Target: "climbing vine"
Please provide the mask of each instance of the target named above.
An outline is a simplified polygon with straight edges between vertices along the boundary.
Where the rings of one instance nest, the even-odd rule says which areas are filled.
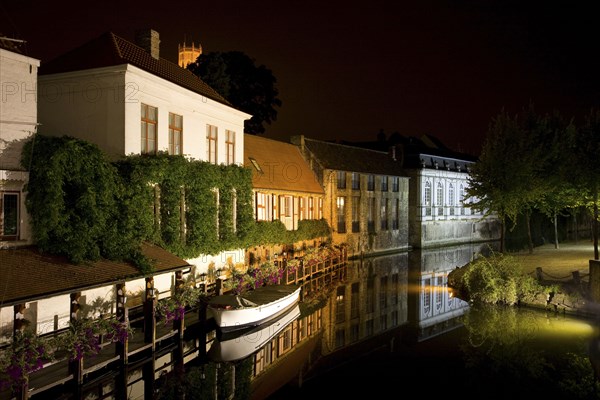
[[[154,243],[183,258],[193,258],[203,254],[217,254],[222,251],[264,244],[292,243],[301,240],[330,236],[330,228],[325,220],[313,221],[309,220],[299,221],[297,230],[288,232],[280,221],[255,223],[253,216],[251,170],[237,165],[221,165],[160,153],[156,155],[132,155],[111,163],[96,145],[70,137],[48,137],[37,135],[24,147],[22,165],[30,170],[26,204],[32,218],[35,241],[43,251],[64,255],[76,263],[104,258],[131,261],[145,273],[151,271],[151,264],[141,253],[140,246],[143,241]]]
[[[264,245],[291,244],[299,241],[317,238],[331,238],[331,230],[329,225],[324,218],[319,220],[300,220],[298,223],[298,229],[294,230],[287,230],[284,225],[280,220],[268,221],[259,221],[254,224],[254,228],[249,245]]]
[[[25,203],[32,220],[32,231],[34,240],[42,251],[68,256],[71,262],[78,263],[88,260],[97,260],[102,257],[110,259],[126,259],[130,256],[135,256],[140,244],[140,239],[132,221],[128,216],[130,203],[126,199],[121,180],[115,168],[95,145],[69,137],[54,138],[37,135],[25,145],[22,155],[22,165],[31,172],[25,190],[27,194]]]

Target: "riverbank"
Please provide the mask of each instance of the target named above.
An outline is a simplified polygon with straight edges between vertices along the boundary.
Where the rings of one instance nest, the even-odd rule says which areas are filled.
[[[590,240],[581,240],[577,242],[559,243],[557,248],[554,244],[546,244],[535,248],[531,254],[526,250],[510,254],[515,256],[527,274],[539,280],[544,285],[558,285],[560,289],[549,297],[539,295],[532,301],[528,302],[523,306],[542,308],[559,313],[571,314],[591,318],[600,318],[600,304],[592,299],[590,294],[589,279],[590,272],[589,261],[594,258],[594,245]]]
[[[534,299],[521,300],[519,304],[521,306],[580,316],[587,318],[600,318],[600,303],[592,300],[590,285],[590,262],[594,257],[594,250],[593,243],[587,239],[576,242],[559,243],[557,248],[554,244],[547,244],[536,247],[531,254],[528,250],[506,253],[516,259],[517,263],[527,275],[536,280],[543,285],[551,287],[550,291],[538,294]],[[458,269],[450,274],[448,278],[450,287],[456,289],[459,296],[463,286],[461,282],[464,270]],[[470,295],[462,293],[466,301]]]
[[[546,244],[534,248],[533,253],[530,254],[527,249],[510,254],[518,258],[523,267],[524,271],[535,277],[537,267],[542,268],[542,277],[547,280],[566,281],[573,279],[573,272],[577,271],[582,278],[587,278],[589,275],[589,260],[594,258],[594,248],[593,243],[589,240],[580,240],[577,242],[571,242],[559,243],[558,248],[553,244]]]

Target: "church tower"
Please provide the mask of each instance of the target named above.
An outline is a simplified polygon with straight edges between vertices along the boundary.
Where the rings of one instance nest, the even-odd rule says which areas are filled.
[[[202,48],[199,43],[196,47],[192,41],[192,45],[186,45],[185,40],[182,46],[181,43],[178,47],[178,63],[180,67],[185,68],[191,63],[194,63],[199,55],[202,54]]]

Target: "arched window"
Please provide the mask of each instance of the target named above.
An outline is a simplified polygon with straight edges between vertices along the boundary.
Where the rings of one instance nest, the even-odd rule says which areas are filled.
[[[425,182],[424,192],[423,205],[425,208],[425,215],[427,216],[431,216],[431,210],[432,202],[431,198],[432,196],[432,192],[431,183],[428,181]]]
[[[447,292],[444,287],[443,277],[439,276],[438,278],[437,276],[437,285],[435,289],[436,290],[435,299],[436,310],[441,310],[443,303],[443,294]]]
[[[442,217],[443,213],[443,192],[444,194],[443,186],[441,182],[437,182],[436,193],[436,199],[437,215]]]
[[[454,215],[454,202],[455,194],[454,187],[452,183],[450,183],[448,189],[448,199],[449,213],[450,215]]]
[[[423,297],[423,312],[424,316],[428,316],[431,312],[431,278],[426,278],[428,279],[424,279],[423,283],[424,285],[422,293]]]
[[[461,214],[461,215],[465,215],[465,203],[464,205],[465,197],[465,189],[463,184],[460,184],[459,187],[459,191],[458,196],[459,194],[458,205],[460,206]]]

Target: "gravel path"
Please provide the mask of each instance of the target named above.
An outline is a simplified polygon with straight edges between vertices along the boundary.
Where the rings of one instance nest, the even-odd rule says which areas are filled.
[[[574,271],[578,271],[583,280],[589,275],[589,260],[594,259],[594,247],[592,242],[588,240],[581,240],[577,242],[571,242],[559,243],[558,249],[552,244],[546,244],[541,246],[535,247],[531,255],[527,249],[517,252],[511,254],[518,258],[522,263],[523,267],[528,273],[535,274],[536,268],[541,266],[544,279],[557,280],[568,280],[572,278]]]

